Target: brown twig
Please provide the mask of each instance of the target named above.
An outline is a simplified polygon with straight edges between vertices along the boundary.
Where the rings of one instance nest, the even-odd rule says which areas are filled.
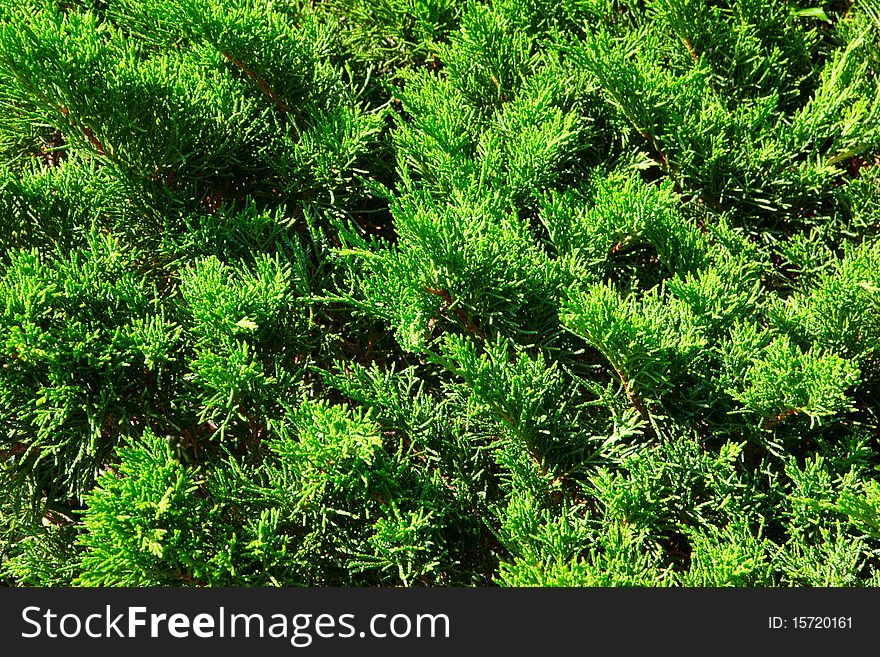
[[[178,573],[178,578],[188,584],[194,585],[200,587],[207,587],[207,582],[201,579],[196,578],[186,573]]]
[[[488,335],[476,324],[471,319],[467,314],[464,309],[459,306],[455,306],[452,298],[450,294],[447,290],[424,287],[424,291],[432,295],[437,296],[443,299],[448,309],[452,309],[458,319],[467,330],[472,334],[486,340]]]
[[[633,390],[630,382],[625,373],[615,367],[615,371],[622,384],[627,397],[634,409],[638,412],[640,417],[651,427],[650,414],[647,406],[644,400]]]
[[[251,69],[241,60],[232,56],[229,52],[223,51],[222,54],[225,57],[248,77],[255,82],[260,89],[267,97],[271,99],[276,108],[282,115],[289,126],[292,134],[296,134],[297,127],[291,117],[291,111],[288,105],[284,101],[265,80],[261,76]]]
[[[10,449],[6,450],[0,450],[0,460],[4,461],[14,456],[19,456],[24,454],[29,449],[29,445],[19,442],[17,442],[12,444]]]
[[[61,148],[65,145],[61,131],[56,129],[49,143],[42,146],[40,156],[43,160],[46,166],[51,167],[58,166],[64,154]]]
[[[43,518],[49,523],[58,526],[62,526],[76,523],[76,520],[68,515],[61,512],[55,509],[47,509],[44,514]]]
[[[80,128],[83,133],[91,144],[92,144],[101,156],[106,154],[104,146],[88,126],[79,126],[75,121],[71,119],[69,110],[65,107],[61,107],[61,112],[70,122],[71,126]]]
[[[695,63],[699,61],[699,56],[694,47],[689,37],[684,37],[683,41],[691,55]]]
[[[666,171],[671,171],[666,154],[658,145],[653,134],[646,130],[645,130],[640,134],[647,140],[652,151],[659,157],[660,163]]]
[[[771,429],[790,416],[798,414],[799,409],[795,408],[790,408],[782,411],[772,418],[767,418],[762,427],[766,429]]]
[[[499,94],[499,99],[501,103],[507,103],[507,98],[506,94],[502,91],[501,86],[497,78],[494,74],[489,75],[495,87]]]

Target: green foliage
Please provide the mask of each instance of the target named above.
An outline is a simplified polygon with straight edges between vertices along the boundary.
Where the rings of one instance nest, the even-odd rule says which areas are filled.
[[[773,584],[772,573],[772,560],[774,556],[775,547],[772,542],[755,536],[747,525],[733,524],[721,528],[712,526],[707,533],[696,533],[691,537],[692,555],[691,569],[682,577],[682,585],[695,587],[746,586],[769,586]]]
[[[766,418],[779,419],[789,414],[804,413],[813,420],[826,416],[834,416],[847,407],[847,389],[858,380],[858,370],[849,362],[835,355],[818,355],[811,351],[804,354],[790,344],[787,338],[774,340],[764,351],[761,359],[750,366],[744,374],[744,391],[732,391],[732,395],[748,409]]]
[[[659,547],[646,541],[644,536],[625,526],[613,523],[598,532],[591,531],[585,518],[565,514],[552,518],[527,503],[512,500],[506,514],[506,528],[527,539],[510,547],[515,557],[512,561],[500,564],[499,584],[509,586],[660,586],[671,583],[669,568],[663,568]],[[591,545],[585,557],[580,555],[586,545]]]
[[[120,465],[100,475],[98,485],[85,499],[89,509],[83,521],[88,530],[82,537],[81,573],[75,583],[86,586],[144,586],[173,585],[202,577],[209,562],[224,558],[224,536],[211,536],[216,514],[194,496],[200,484],[198,472],[185,468],[174,460],[167,442],[148,431],[142,436],[142,443],[118,450]],[[220,554],[215,556],[210,553],[219,546]]]
[[[422,586],[876,586],[880,560],[880,456],[880,12],[874,0],[822,5],[778,0],[562,0],[337,0],[284,3],[230,0],[0,1],[0,579],[13,586]]]
[[[818,342],[844,357],[866,360],[875,359],[880,341],[880,247],[866,244],[852,250],[841,260],[832,262],[831,268],[819,276],[811,289],[794,295],[781,305],[778,322],[800,338]]]
[[[85,247],[67,256],[42,255],[35,250],[13,252],[0,284],[3,320],[6,329],[2,346],[4,373],[0,389],[5,448],[27,445],[20,457],[7,464],[12,473],[29,473],[52,496],[60,489],[79,494],[90,486],[98,469],[114,448],[114,429],[150,412],[152,396],[161,390],[166,367],[179,345],[180,329],[164,317],[155,294],[131,265],[132,255],[115,238],[93,231]],[[144,386],[150,378],[155,385]]]

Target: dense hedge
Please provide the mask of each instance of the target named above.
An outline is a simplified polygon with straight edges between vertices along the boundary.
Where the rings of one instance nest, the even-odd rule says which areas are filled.
[[[0,0],[0,576],[7,585],[673,585],[696,586],[880,585],[880,4],[783,0],[326,0],[317,2],[252,0]]]

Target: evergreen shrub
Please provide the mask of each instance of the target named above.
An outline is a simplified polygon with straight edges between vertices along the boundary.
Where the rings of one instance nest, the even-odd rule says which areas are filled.
[[[880,586],[880,5],[874,0],[468,0],[0,0],[0,581],[9,586]]]

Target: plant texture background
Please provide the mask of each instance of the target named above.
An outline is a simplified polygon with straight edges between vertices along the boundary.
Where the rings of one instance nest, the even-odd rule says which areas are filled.
[[[879,586],[880,571],[880,7],[875,0],[816,2],[812,0],[316,0],[0,0],[0,580],[8,586],[158,586],[447,585],[470,586]]]

